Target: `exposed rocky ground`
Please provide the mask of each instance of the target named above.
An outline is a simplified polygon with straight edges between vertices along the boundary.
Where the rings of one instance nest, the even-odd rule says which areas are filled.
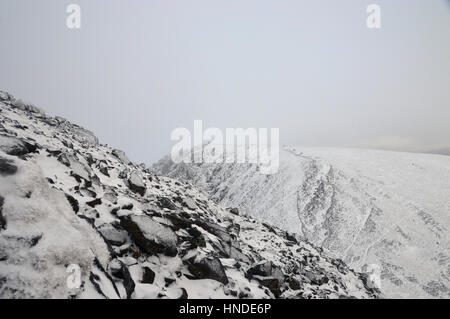
[[[321,250],[298,236],[260,222],[239,213],[238,209],[222,208],[188,183],[154,175],[145,166],[132,163],[123,152],[101,145],[92,133],[59,117],[49,117],[38,108],[16,99],[7,93],[0,91],[0,298],[315,298],[375,298],[381,296],[366,275],[355,273],[340,260],[327,257]],[[67,285],[73,273],[67,273],[68,266],[75,264],[81,268],[80,286]]]

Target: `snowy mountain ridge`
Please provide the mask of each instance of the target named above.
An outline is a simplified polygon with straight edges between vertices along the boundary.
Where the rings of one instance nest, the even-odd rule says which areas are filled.
[[[216,204],[189,183],[155,175],[142,165],[133,164],[123,152],[100,144],[92,133],[59,117],[49,117],[39,108],[16,99],[8,93],[0,91],[0,298],[351,298],[376,298],[381,296],[367,275],[354,272],[340,260],[328,257],[322,250],[298,236],[243,215],[236,209],[225,208]],[[79,267],[78,279],[70,270]]]
[[[209,193],[214,201],[225,206],[238,207],[240,211],[262,221],[270,223],[290,232],[297,233],[302,237],[322,248],[329,254],[342,260],[358,271],[379,270],[381,279],[381,290],[387,297],[450,298],[450,217],[450,160],[449,156],[359,149],[285,147],[280,154],[280,168],[277,174],[266,176],[259,174],[257,165],[247,164],[229,164],[225,165],[203,164],[174,164],[168,156],[153,166],[153,170],[159,174],[189,181]]]

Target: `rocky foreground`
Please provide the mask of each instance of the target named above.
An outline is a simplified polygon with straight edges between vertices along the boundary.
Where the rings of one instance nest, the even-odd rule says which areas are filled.
[[[0,298],[352,298],[375,298],[380,296],[366,275],[355,273],[340,260],[326,257],[320,248],[315,247],[298,236],[241,215],[237,209],[219,207],[188,183],[154,175],[143,164],[137,165],[131,162],[123,152],[101,145],[92,133],[59,117],[48,117],[38,108],[16,99],[7,93],[0,91]],[[76,264],[81,271],[80,284],[69,270]]]

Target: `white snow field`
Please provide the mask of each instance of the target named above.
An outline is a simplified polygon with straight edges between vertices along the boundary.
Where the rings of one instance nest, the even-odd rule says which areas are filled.
[[[361,149],[286,147],[281,151],[279,173],[272,175],[260,175],[255,164],[174,164],[168,156],[152,167],[157,173],[190,181],[207,191],[213,200],[225,206],[238,207],[240,211],[260,220],[299,234],[304,238],[321,247],[330,254],[341,259],[358,271],[365,271],[381,278],[380,289],[389,298],[450,298],[450,156]]]

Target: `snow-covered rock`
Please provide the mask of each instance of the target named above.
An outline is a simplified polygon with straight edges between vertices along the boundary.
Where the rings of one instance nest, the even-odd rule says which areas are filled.
[[[69,289],[66,283],[68,276],[65,268],[71,264],[77,264],[81,269],[81,281],[87,281],[95,257],[106,266],[109,256],[106,244],[89,224],[75,215],[63,192],[50,187],[37,164],[10,157],[9,158],[18,168],[17,172],[11,175],[1,177],[0,194],[4,198],[1,210],[1,215],[5,223],[0,231],[0,295],[4,298],[65,298],[80,292]],[[4,153],[0,156],[7,157]]]
[[[9,93],[0,92],[0,124],[6,137],[0,140],[0,298],[219,298],[338,298],[342,297],[375,298],[381,296],[377,288],[370,288],[365,276],[349,269],[342,261],[328,257],[321,249],[286,232],[216,204],[190,184],[165,177],[155,176],[144,167],[130,162],[123,153],[100,144],[92,133],[61,118],[54,118],[25,107],[17,107]],[[25,142],[35,146],[33,151],[7,154],[12,142],[15,146]],[[270,272],[251,274],[256,265],[270,262]],[[143,188],[142,193],[130,188],[130,184]]]
[[[280,151],[280,165],[278,174],[261,175],[256,164],[174,164],[168,156],[151,168],[158,174],[187,181],[206,191],[215,202],[227,207],[237,207],[241,213],[284,229],[321,247],[329,254],[344,261],[358,271],[367,272],[386,296],[401,298],[449,298],[450,292],[450,156],[357,149],[321,148],[285,148]]]
[[[146,189],[146,187],[142,179],[136,171],[133,171],[130,176],[129,182],[129,186],[131,190],[141,195],[142,197],[145,193]]]

